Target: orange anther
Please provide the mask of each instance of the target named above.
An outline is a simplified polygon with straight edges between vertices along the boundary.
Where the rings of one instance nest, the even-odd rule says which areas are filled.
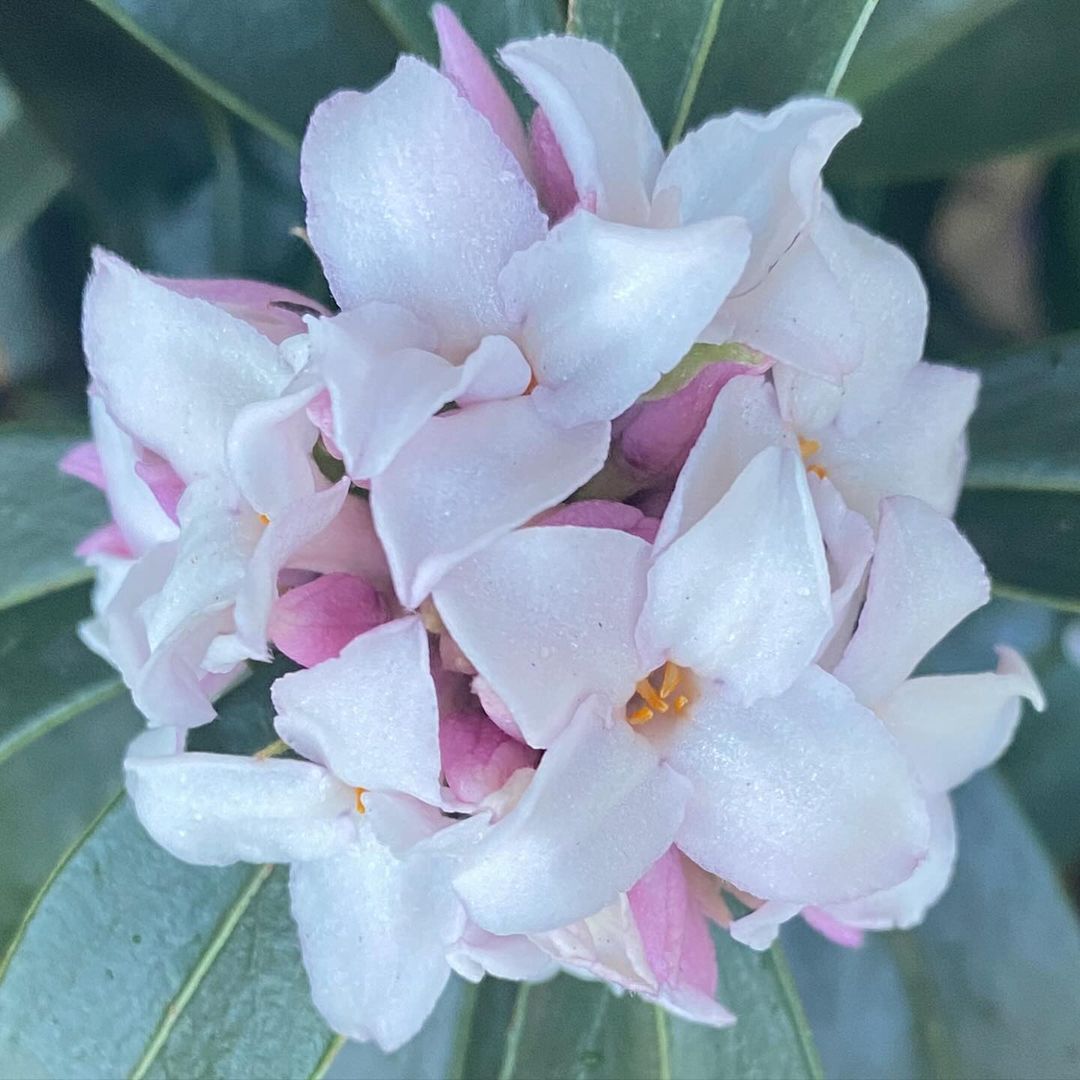
[[[357,787],[355,790],[355,808],[357,813],[362,814],[366,814],[366,808],[363,802],[363,797],[367,790],[362,787]]]
[[[686,695],[680,694],[675,698],[673,703],[676,712],[679,713],[689,704],[689,699]]]
[[[265,526],[269,525],[271,520],[269,516],[261,512],[258,516],[260,523]]]
[[[636,691],[645,702],[649,706],[654,710],[660,712],[666,712],[668,709],[668,705],[656,691],[648,679],[643,679],[636,684]]]
[[[798,439],[799,449],[804,461],[820,451],[821,447],[820,441],[799,436]]]
[[[681,669],[671,661],[667,661],[664,666],[661,686],[659,692],[661,698],[666,700],[672,693],[680,683],[682,675]]]
[[[652,719],[655,715],[652,709],[647,706],[643,706],[634,712],[628,715],[627,719],[630,724],[636,726],[646,723]]]
[[[816,464],[807,467],[807,472],[812,473],[818,477],[818,478],[823,480],[827,478],[827,471],[823,466]]]

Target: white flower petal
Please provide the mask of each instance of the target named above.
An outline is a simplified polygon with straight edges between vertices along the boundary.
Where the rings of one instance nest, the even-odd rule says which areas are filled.
[[[745,217],[753,233],[753,249],[742,280],[741,291],[759,282],[816,214],[820,198],[822,168],[837,143],[860,122],[857,111],[841,101],[818,99],[795,99],[764,115],[740,110],[708,121],[686,137],[669,155],[655,182],[657,199],[669,188],[678,189],[682,221],[691,222],[729,215]]]
[[[631,224],[646,224],[652,187],[664,156],[660,141],[633,82],[616,56],[599,44],[578,37],[550,36],[508,44],[498,53],[504,64],[516,75],[545,114],[573,176],[579,199],[606,219]]]
[[[201,753],[185,753],[168,756],[129,756],[125,762],[126,785],[142,824],[158,843],[180,859],[204,865],[225,865],[236,861],[277,862],[324,858],[346,847],[355,831],[349,812],[354,794],[319,766],[307,762]]]
[[[675,730],[666,758],[695,788],[676,842],[700,866],[755,896],[803,905],[852,899],[906,880],[926,852],[929,835],[926,800],[904,756],[876,716],[856,702],[848,689],[818,668],[808,668],[784,694],[743,707],[730,689],[706,685]]]
[[[558,225],[544,241],[513,257],[499,279],[510,318],[523,321],[520,337],[539,384],[534,394],[537,406],[547,416],[567,426],[617,417],[682,359],[707,325],[737,279],[745,261],[749,239],[744,222],[730,217],[672,229],[645,229],[610,222],[580,210]]]
[[[301,175],[308,206],[307,229],[339,305],[346,310],[371,299],[399,303],[438,328],[440,352],[458,360],[486,333],[499,331],[505,325],[496,291],[497,274],[511,254],[543,236],[547,223],[517,162],[482,115],[476,112],[445,77],[413,57],[403,57],[390,77],[366,95],[344,90],[321,103],[313,113],[303,145]]]
[[[147,484],[135,471],[139,456],[137,444],[113,420],[101,398],[93,393],[88,398],[90,422],[105,481],[106,494],[113,519],[136,554],[141,554],[154,544],[171,541],[177,537],[177,525],[168,516]]]
[[[824,388],[816,378],[798,373],[777,380],[783,414],[803,433],[813,432],[837,416],[845,429],[856,430],[873,421],[889,403],[922,354],[927,324],[928,296],[919,271],[912,259],[898,247],[843,219],[826,195],[807,238],[824,259],[848,300],[858,328],[862,352],[861,363],[844,378],[842,394],[835,387]]]
[[[295,499],[311,494],[315,489],[315,469],[311,453],[319,433],[307,414],[306,407],[318,392],[318,385],[309,386],[273,399],[252,403],[240,410],[228,434],[226,452],[230,475],[246,500],[256,512],[273,517]]]
[[[820,461],[851,507],[875,521],[880,499],[893,495],[910,495],[922,500],[943,514],[950,515],[955,511],[967,460],[965,428],[975,406],[979,383],[977,373],[922,362],[912,369],[881,410],[862,429],[849,431],[839,423],[818,436],[822,445]]]
[[[235,631],[216,639],[207,654],[206,665],[210,670],[222,671],[245,659],[270,660],[268,627],[271,611],[278,594],[278,576],[296,553],[327,528],[340,512],[348,497],[349,481],[344,477],[337,484],[312,493],[286,506],[265,526],[244,568],[243,578],[236,591],[234,617]]]
[[[875,556],[871,566],[867,595],[855,633],[834,673],[850,686],[861,702],[875,707],[905,680],[925,654],[968,614],[989,601],[989,581],[978,555],[950,520],[917,499],[900,496],[883,500]]]
[[[741,472],[758,453],[767,447],[776,445],[794,448],[798,444],[786,430],[778,411],[775,392],[768,380],[760,376],[748,374],[731,379],[721,390],[714,403],[705,427],[693,447],[680,473],[657,535],[656,548],[661,551],[702,519],[721,499]]]
[[[832,623],[829,574],[821,537],[802,462],[797,453],[772,446],[758,453],[711,512],[658,556],[648,578],[648,594],[639,631],[639,645],[644,655],[664,654],[704,678],[725,680],[749,701],[761,695],[781,693],[813,659]]]
[[[518,396],[526,391],[532,378],[532,370],[518,346],[510,339],[502,335],[489,335],[482,339],[479,345],[466,359],[462,369],[462,378],[454,399],[461,405]]]
[[[440,801],[439,772],[438,713],[429,660],[427,635],[419,619],[413,615],[375,628],[354,638],[337,656],[306,670],[289,674],[276,681],[271,694],[278,714],[275,726],[281,737],[303,755],[326,765],[333,773],[352,786],[407,793],[434,805]]]
[[[999,662],[997,672],[920,677],[905,681],[877,707],[880,716],[906,753],[929,791],[949,791],[998,759],[1010,744],[1022,711],[1022,700],[1026,698],[1040,711],[1046,706],[1043,693],[1028,665],[1016,651],[1004,646],[998,648]]]
[[[383,471],[401,448],[437,411],[454,398],[461,373],[458,367],[413,342],[430,341],[421,324],[405,310],[383,303],[369,303],[329,319],[309,320],[312,362],[330,393],[335,443],[341,452],[348,476],[363,482]]]
[[[927,912],[943,894],[950,883],[956,858],[957,841],[953,811],[949,797],[939,793],[928,800],[931,829],[928,854],[908,879],[893,887],[847,903],[827,906],[824,911],[846,925],[868,930],[908,929],[921,923]]]
[[[530,746],[548,746],[587,695],[604,692],[614,702],[625,702],[633,692],[634,683],[644,675],[634,643],[634,629],[642,607],[649,550],[647,542],[618,530],[569,527],[520,529],[496,541],[450,572],[433,591],[434,602],[453,639],[502,701]]]
[[[226,433],[241,408],[249,403],[276,396],[292,379],[292,372],[273,344],[253,327],[205,300],[183,296],[146,277],[117,257],[98,249],[85,295],[83,333],[88,365],[93,380],[116,422],[144,446],[162,455],[185,480],[219,471],[224,463]]]
[[[874,546],[874,531],[864,517],[847,507],[842,497],[830,480],[808,473],[808,482],[822,533],[830,575],[833,625],[816,658],[819,665],[830,670],[838,660],[854,629],[864,593],[862,588]]]
[[[518,805],[488,832],[456,877],[455,885],[476,923],[496,934],[550,931],[597,912],[626,891],[669,846],[683,816],[687,783],[661,762],[651,744],[617,716],[613,718],[606,699],[595,697],[583,704],[564,733],[546,753]]]
[[[371,504],[375,525],[384,546],[399,598],[407,606],[415,608],[447,571],[487,543],[567,497],[600,469],[606,457],[611,425],[599,422],[565,430],[543,421],[530,396],[475,405],[431,420],[398,454],[392,465],[371,482]]]
[[[771,947],[779,935],[780,927],[799,914],[802,909],[800,904],[770,900],[748,914],[732,922],[729,931],[734,940],[758,951],[764,951]]]
[[[745,293],[729,299],[703,337],[709,341],[743,343],[783,364],[838,385],[843,375],[855,369],[863,359],[863,334],[849,295],[810,235],[802,235],[758,284]]]
[[[291,905],[315,1004],[334,1031],[360,1041],[374,1040],[385,1053],[395,1051],[419,1031],[439,997],[451,973],[444,950],[455,915],[460,907],[446,888],[435,888],[422,860],[399,859],[375,839],[372,829],[360,826],[355,842],[334,858],[294,865],[290,872]]]

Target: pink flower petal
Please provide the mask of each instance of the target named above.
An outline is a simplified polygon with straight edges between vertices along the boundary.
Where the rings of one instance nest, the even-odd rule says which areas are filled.
[[[77,444],[65,453],[58,463],[58,468],[61,472],[84,481],[101,490],[105,490],[106,483],[100,455],[94,442],[86,441]]]
[[[148,486],[162,509],[174,522],[178,522],[177,505],[186,488],[186,484],[167,461],[151,451],[146,451],[142,459],[135,462],[135,472]]]
[[[684,985],[712,997],[716,994],[718,974],[714,948],[705,916],[696,903],[690,891],[683,868],[682,855],[672,846],[629,891],[629,901],[644,944],[646,956],[657,979],[661,984]]]
[[[540,757],[540,753],[509,736],[478,709],[451,710],[441,716],[439,731],[442,765],[447,785],[455,797],[463,802],[476,804],[501,787],[518,768],[534,768]]]
[[[488,120],[496,134],[517,159],[526,175],[530,173],[530,158],[524,128],[514,105],[495,72],[481,50],[451,9],[440,2],[432,8],[431,14],[440,47],[440,70],[448,77],[474,109]]]
[[[529,146],[538,194],[542,208],[548,213],[553,225],[569,214],[581,204],[569,166],[563,154],[554,131],[543,109],[538,107],[534,112],[530,123],[529,136]],[[587,209],[594,212],[596,204],[596,192],[589,192],[586,197],[588,204]]]
[[[859,948],[864,944],[865,933],[860,929],[846,925],[819,908],[809,907],[802,911],[802,917],[807,924],[830,941],[845,948]]]
[[[614,529],[626,532],[652,543],[660,523],[657,518],[649,517],[637,508],[623,503],[600,499],[577,501],[553,508],[535,519],[534,524],[546,526],[571,526]]]
[[[278,598],[273,607],[269,623],[270,638],[277,649],[306,668],[336,656],[355,637],[386,621],[388,614],[384,599],[365,579],[350,574],[332,573],[290,590]]]
[[[156,282],[183,296],[206,300],[249,324],[276,344],[287,338],[304,332],[303,316],[307,314],[323,315],[330,314],[321,304],[293,290],[263,282],[234,279],[177,279],[153,277]]]
[[[75,550],[76,555],[83,558],[101,554],[110,555],[126,558],[135,558],[117,523],[110,523],[95,530],[82,540]]]
[[[614,440],[622,459],[635,471],[650,477],[673,477],[680,471],[691,449],[701,434],[718,393],[731,378],[747,373],[747,368],[741,364],[718,363],[708,365],[684,386],[666,398],[634,404],[614,425]]]

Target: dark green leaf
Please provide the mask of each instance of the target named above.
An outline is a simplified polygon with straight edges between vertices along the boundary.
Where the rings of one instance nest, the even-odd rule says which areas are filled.
[[[886,936],[863,955],[797,939],[791,953],[798,982],[809,1009],[830,1077],[924,1076],[994,1080],[1020,1076],[1057,1078],[1076,1075],[1080,1066],[1080,996],[1075,975],[1080,968],[1080,926],[1048,862],[1000,780],[989,773],[971,783],[957,797],[960,855],[953,886],[917,931]]]
[[[284,146],[297,147],[312,108],[319,100],[340,87],[371,85],[390,71],[399,45],[387,25],[361,0],[312,0],[302,5],[276,5],[272,8],[239,0],[222,0],[210,5],[201,0],[173,0],[165,5],[152,0],[91,0],[94,4],[135,38],[210,97]]]
[[[5,949],[34,898],[60,858],[120,788],[123,750],[144,723],[125,695],[82,712],[62,727],[52,730],[0,764],[0,834],[7,839],[0,865],[0,954]]]
[[[1064,492],[1080,495],[1080,440],[1076,436],[1080,422],[1080,337],[1062,337],[988,358],[980,363],[982,382],[978,407],[970,428],[971,460],[966,486],[980,489]]]
[[[119,695],[124,686],[115,671],[88,650],[76,636],[77,621],[89,615],[88,589],[79,586],[17,607],[0,611],[0,764],[54,728],[74,719],[103,701]]]
[[[850,79],[841,84],[840,92],[864,107],[864,126],[841,145],[833,165],[835,177],[862,182],[883,182],[941,175],[989,158],[1013,152],[1074,145],[1080,138],[1080,68],[1075,61],[1080,29],[1074,0],[1040,0],[1026,3],[980,0],[942,4],[904,0],[882,0],[882,11],[871,21],[866,43],[867,55],[856,59]],[[942,17],[923,22],[927,8],[943,13]],[[880,26],[881,42],[875,41]]]
[[[1002,771],[1050,852],[1063,864],[1080,863],[1080,831],[1077,827],[1075,808],[1080,806],[1080,666],[1063,653],[1062,634],[1068,632],[1068,618],[1057,614],[1052,625],[1049,644],[1030,658],[1047,696],[1047,711],[1040,715],[1029,715],[1021,725],[1013,744],[1002,763]]]
[[[316,1071],[336,1041],[313,1009],[289,915],[283,870],[272,875],[270,867],[197,868],[184,864],[157,847],[143,831],[129,804],[121,799],[93,826],[42,892],[13,947],[0,980],[0,1058],[18,1074],[98,1077],[124,1075],[229,1076],[243,1074],[302,1076]],[[220,710],[226,731],[235,701],[247,708],[254,690],[250,683],[222,699]],[[262,709],[269,713],[269,698],[262,687]]]
[[[971,462],[958,520],[985,559],[996,582],[1004,591],[1044,598],[1068,607],[1080,606],[1080,439],[1080,340],[1063,338],[988,359],[981,366],[983,385],[979,405],[970,428]]]
[[[884,90],[910,76],[983,24],[1016,4],[1018,0],[880,0],[841,82],[841,94],[864,105]]]
[[[312,1008],[280,881],[267,890],[271,868],[243,866],[215,869],[190,867],[169,855],[147,838],[127,801],[120,801],[96,824],[63,865],[24,925],[0,984],[0,1056],[17,1073],[60,1076],[181,1075],[236,1075],[213,1066],[254,1050],[251,1039],[266,1030],[288,1035],[266,1047],[275,1064],[265,1075],[307,1076],[333,1039]],[[213,1016],[212,1029],[197,1021]]]
[[[69,173],[67,165],[23,111],[22,107],[6,80],[0,79],[0,254],[4,253],[68,181]]]
[[[572,6],[572,28],[583,36],[609,44],[627,65],[661,134],[675,143],[686,128],[734,107],[769,108],[798,93],[834,93],[877,0],[842,0],[824,5],[813,0],[681,0],[671,5],[644,4],[629,0],[577,0]]]
[[[0,610],[88,579],[91,573],[72,553],[78,542],[107,518],[103,497],[84,482],[59,474],[56,464],[73,442],[69,437],[8,431],[0,435],[0,535],[5,539],[0,555]]]
[[[465,1078],[497,1075],[502,1080],[576,1077],[617,1080],[682,1077],[763,1080],[821,1076],[816,1053],[785,963],[777,948],[760,955],[718,934],[717,941],[720,981],[718,997],[740,1017],[734,1028],[718,1031],[683,1021],[632,995],[617,997],[605,985],[564,976],[537,986],[511,984],[489,979],[481,984],[472,1014],[473,1030],[467,1034],[460,1074]]]

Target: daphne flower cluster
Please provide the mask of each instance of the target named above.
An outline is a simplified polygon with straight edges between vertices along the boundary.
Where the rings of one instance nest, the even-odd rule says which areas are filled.
[[[948,792],[1004,751],[1026,699],[1041,707],[1041,692],[1021,657],[1004,647],[995,673],[912,678],[925,653],[989,595],[983,565],[951,521],[965,465],[965,428],[978,392],[974,374],[921,361],[927,302],[916,268],[902,252],[843,219],[822,190],[821,168],[858,115],[837,100],[795,100],[766,115],[738,112],[708,121],[666,155],[628,75],[614,56],[588,40],[554,36],[508,44],[500,58],[537,104],[527,130],[489,64],[447,8],[435,9],[443,70],[408,57],[371,93],[340,92],[316,108],[302,150],[308,232],[340,310],[265,284],[154,279],[99,251],[86,294],[84,332],[94,441],[70,453],[64,466],[105,489],[113,519],[80,548],[99,573],[87,642],[118,667],[152,730],[130,748],[127,788],[146,828],[168,850],[192,863],[288,862],[293,910],[316,1003],[335,1030],[394,1050],[418,1031],[453,972],[539,980],[560,969],[609,981],[699,1022],[725,1026],[709,923],[760,949],[795,915],[844,945],[870,930],[914,925],[947,886],[957,844]],[[271,689],[278,742],[253,757],[185,751],[187,730],[215,720],[215,698],[276,651],[294,663]]]

